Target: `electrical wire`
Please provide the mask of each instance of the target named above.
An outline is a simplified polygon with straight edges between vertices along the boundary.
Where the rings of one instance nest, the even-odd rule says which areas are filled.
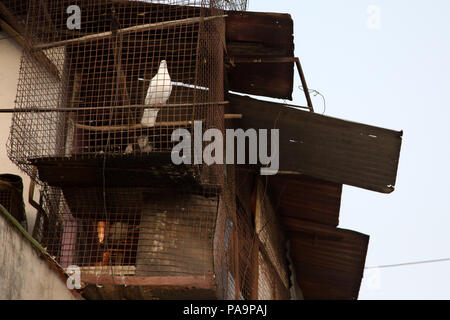
[[[389,268],[406,266],[422,264],[436,263],[441,262],[445,262],[450,261],[450,258],[444,258],[442,259],[424,260],[409,262],[394,264],[365,267],[365,269],[374,269]]]
[[[326,111],[326,100],[323,94],[318,91],[314,89],[309,89],[308,92],[313,94],[313,95],[315,98],[318,94],[323,100],[323,110],[322,115],[324,115]],[[298,88],[304,92],[305,92],[304,88],[302,86],[298,86]]]

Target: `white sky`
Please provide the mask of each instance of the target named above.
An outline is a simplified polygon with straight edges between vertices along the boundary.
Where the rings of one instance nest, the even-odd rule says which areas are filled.
[[[309,87],[317,90],[325,95],[327,103],[326,115],[383,127],[404,131],[396,189],[391,195],[385,195],[344,185],[339,227],[355,230],[370,235],[370,240],[366,266],[372,266],[450,257],[450,171],[447,166],[450,162],[450,86],[450,0],[372,0],[319,0],[309,1],[287,0],[250,0],[249,10],[290,13],[294,21],[295,55],[300,57]],[[359,299],[450,299],[450,262],[380,269],[378,281],[367,271],[360,292]],[[372,30],[367,27],[369,5],[376,5],[380,10],[380,30]],[[304,104],[304,97],[299,89],[294,92],[294,103]],[[316,96],[313,101],[317,112],[322,112],[322,99]]]

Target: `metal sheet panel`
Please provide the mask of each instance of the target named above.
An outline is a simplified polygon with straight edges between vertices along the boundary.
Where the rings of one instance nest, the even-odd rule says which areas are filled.
[[[357,299],[363,274],[369,239],[369,236],[356,232],[303,221],[288,217],[282,217],[281,221],[291,241],[291,257],[295,266],[297,278],[305,299]]]
[[[332,182],[346,184],[379,192],[388,193],[393,191],[395,185],[402,138],[402,132],[395,131],[325,116],[288,107],[281,104],[263,101],[235,95],[229,95],[230,104],[229,108],[231,112],[241,113],[243,117],[235,126],[245,128],[253,128],[280,129],[280,171],[296,172]]]
[[[278,205],[278,210],[283,216],[305,220],[335,227],[338,225],[342,189],[342,185],[317,179],[302,175],[276,175],[269,178],[269,189],[273,199]]]

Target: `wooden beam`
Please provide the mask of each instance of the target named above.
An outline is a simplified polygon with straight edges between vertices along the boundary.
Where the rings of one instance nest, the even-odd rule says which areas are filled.
[[[99,275],[91,274],[82,274],[82,282],[94,284],[111,284],[118,285],[141,286],[166,287],[179,287],[203,289],[215,289],[215,282],[214,275],[190,276],[154,276],[150,277],[140,276],[113,276],[106,274]]]
[[[198,23],[214,19],[223,18],[227,17],[227,15],[217,15],[219,16],[203,17],[198,17],[154,23],[152,23],[125,28],[117,30],[117,34],[124,34],[132,32],[139,32],[151,30],[157,30],[182,25],[186,25]],[[34,49],[40,50],[55,47],[62,46],[70,44],[102,39],[109,37],[113,34],[109,31],[85,36],[78,38],[59,41],[50,43],[46,43],[34,46]]]
[[[95,107],[88,107],[48,108],[33,107],[16,109],[14,108],[8,108],[0,107],[0,113],[37,113],[60,112],[88,111],[91,110],[102,110],[116,108],[121,108],[125,109],[134,108],[147,108],[150,106],[142,104],[136,105],[109,106]],[[167,108],[171,108],[186,107],[193,106],[193,103],[180,103],[176,104],[155,104],[150,107],[156,108],[160,107]],[[229,103],[228,101],[218,101],[220,102],[216,102],[194,103],[198,106],[219,105],[225,105]],[[234,115],[225,115],[226,119],[231,119],[234,117],[242,118],[242,116]]]
[[[152,126],[146,126],[142,124],[127,125],[119,126],[92,126],[76,123],[75,126],[77,128],[92,131],[101,131],[105,132],[112,131],[120,131],[140,129],[145,129],[157,127],[161,127],[172,126],[174,127],[179,126],[183,126],[192,125],[194,121],[190,120],[184,121],[173,121],[157,122]],[[225,114],[224,117],[225,120],[234,119],[241,119],[243,115],[239,114]],[[203,119],[199,119],[198,121],[206,121]]]

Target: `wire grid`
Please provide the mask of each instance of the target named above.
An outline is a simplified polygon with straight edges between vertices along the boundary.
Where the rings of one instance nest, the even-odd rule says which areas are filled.
[[[216,189],[205,189],[194,193],[190,188],[106,188],[104,200],[102,188],[93,187],[75,188],[44,188],[43,205],[46,214],[42,214],[40,232],[36,237],[63,267],[79,265],[84,275],[105,276],[166,276],[215,275],[218,299],[289,299],[287,267],[284,255],[284,241],[274,213],[269,206],[267,210],[260,210],[259,230],[254,221],[252,199],[253,177],[245,177],[230,164],[226,169],[226,182],[219,195]],[[259,183],[257,192],[263,197],[264,187]],[[262,203],[269,201],[259,198]]]
[[[21,14],[21,20],[26,19],[26,34],[29,44],[22,57],[15,109],[41,108],[50,112],[18,112],[14,113],[8,148],[9,157],[22,169],[35,179],[30,164],[31,160],[42,158],[57,161],[58,157],[94,158],[103,155],[146,157],[155,152],[170,152],[175,144],[170,137],[176,128],[186,128],[192,132],[193,121],[202,121],[203,129],[223,127],[223,51],[225,40],[224,9],[244,9],[247,1],[215,1],[195,0],[139,1],[99,0],[56,1],[42,0],[29,2],[27,15],[23,17],[23,9],[18,10],[15,0],[4,3],[14,13]],[[81,30],[68,30],[66,9],[71,5],[77,5],[81,10]],[[155,76],[159,80],[151,81]]]
[[[49,187],[45,192],[45,209],[50,212],[49,224],[40,238],[49,253],[64,267],[75,265],[81,267],[82,275],[145,276],[168,276],[209,275],[213,274],[213,239],[217,210],[217,195],[207,192],[195,194],[185,193],[181,190],[141,188],[130,189],[116,188],[108,189],[106,195],[106,214],[104,210],[103,191],[97,188],[70,188],[62,190]]]
[[[270,205],[269,199],[264,197],[265,189],[261,181],[252,174],[247,174],[232,165],[227,165],[224,188],[220,195],[214,245],[214,252],[215,274],[220,298],[232,300],[237,299],[289,299],[289,288],[288,277],[284,246],[284,240],[275,212]],[[256,211],[259,212],[259,225],[255,224]],[[255,200],[267,205],[260,205],[257,210]]]

